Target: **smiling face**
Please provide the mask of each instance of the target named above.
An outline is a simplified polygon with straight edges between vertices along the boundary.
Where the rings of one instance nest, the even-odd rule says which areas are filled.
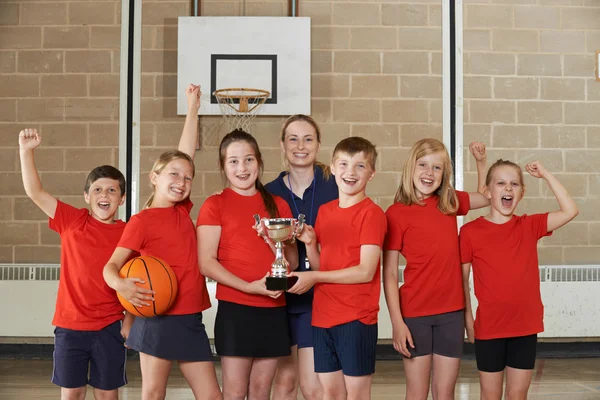
[[[512,216],[518,204],[523,197],[525,189],[522,180],[522,173],[515,166],[509,165],[500,165],[491,172],[490,178],[487,184],[486,196],[491,200],[491,214],[500,215],[506,217]]]
[[[125,199],[125,195],[121,193],[119,181],[111,178],[100,178],[93,182],[90,186],[87,192],[84,192],[84,198],[86,203],[90,205],[91,215],[97,220],[104,223],[112,223],[119,206],[123,204]]]
[[[256,191],[256,184],[260,171],[260,166],[253,148],[247,141],[236,141],[229,144],[225,150],[224,163],[223,169],[232,190],[244,195],[253,195]]]
[[[315,129],[309,122],[302,120],[298,120],[289,124],[285,130],[284,139],[281,143],[281,148],[290,167],[290,168],[299,167],[311,167],[314,165],[320,146],[317,133]]]
[[[413,175],[413,184],[416,190],[418,199],[424,199],[428,198],[437,191],[443,181],[444,173],[444,167],[446,159],[446,154],[442,151],[428,154],[416,160],[416,163]]]
[[[356,153],[352,156],[345,152],[337,152],[331,166],[331,172],[335,177],[340,193],[349,197],[357,195],[364,194],[367,183],[375,176],[375,171],[371,168],[369,160],[363,152]]]
[[[190,195],[194,173],[192,164],[188,160],[177,158],[168,163],[159,173],[153,171],[150,177],[151,181],[154,186],[154,198],[152,205],[156,207],[167,207],[184,200]]]

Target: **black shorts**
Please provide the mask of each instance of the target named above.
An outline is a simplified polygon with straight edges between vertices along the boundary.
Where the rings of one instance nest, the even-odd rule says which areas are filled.
[[[216,351],[219,356],[228,356],[254,358],[271,358],[287,356],[291,354],[291,343],[289,333],[286,307],[257,307],[238,304],[219,300],[214,330]]]
[[[128,347],[141,353],[168,360],[187,361],[212,361],[212,353],[209,340],[202,319],[202,313],[181,315],[166,315],[149,318],[136,317],[126,343]]]
[[[533,335],[508,338],[502,338],[486,340],[475,340],[475,350],[478,370],[482,372],[488,372],[490,373],[503,371],[506,366],[517,369],[530,370],[534,369],[536,357],[537,334]]]
[[[292,346],[297,345],[298,349],[305,348],[313,348],[313,328],[311,324],[312,316],[312,311],[308,312],[300,313],[288,313],[288,320],[291,343]]]

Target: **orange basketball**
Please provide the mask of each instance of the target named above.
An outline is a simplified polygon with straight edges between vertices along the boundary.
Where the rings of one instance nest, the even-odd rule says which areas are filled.
[[[165,313],[172,305],[175,301],[178,289],[176,276],[173,270],[167,263],[160,259],[152,256],[142,256],[133,259],[126,263],[121,269],[119,273],[122,278],[126,278],[130,277],[139,278],[145,282],[144,284],[136,283],[140,287],[155,291],[154,300],[150,306],[138,307],[134,306],[130,303],[118,293],[116,293],[121,303],[127,311],[137,316],[146,317],[153,317]]]

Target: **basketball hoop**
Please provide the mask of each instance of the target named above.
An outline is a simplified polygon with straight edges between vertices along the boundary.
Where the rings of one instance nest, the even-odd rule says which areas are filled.
[[[237,129],[241,129],[247,132],[250,132],[251,123],[258,113],[260,109],[270,95],[270,92],[262,89],[238,88],[227,88],[216,90],[213,94],[219,105],[221,112],[231,131]]]

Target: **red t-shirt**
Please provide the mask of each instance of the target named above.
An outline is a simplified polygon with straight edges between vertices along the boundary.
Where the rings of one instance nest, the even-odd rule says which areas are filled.
[[[205,277],[199,271],[196,234],[193,223],[189,214],[193,204],[188,198],[172,207],[144,209],[130,219],[118,246],[140,252],[141,256],[150,255],[160,258],[170,265],[176,275],[178,283],[178,292],[175,302],[165,315],[181,315],[198,313],[210,308],[211,304],[207,290]]]
[[[78,209],[58,200],[54,218],[49,218],[49,227],[61,235],[61,271],[55,312],[52,324],[58,327],[75,330],[92,331],[99,330],[123,318],[123,309],[114,291],[105,282],[103,276],[104,267],[112,255],[127,224],[119,220],[112,224],[105,224],[91,216],[88,209]]]
[[[406,258],[407,264],[404,271],[404,284],[399,288],[401,312],[404,317],[415,317],[435,315],[459,310],[465,307],[459,251],[457,222],[455,215],[445,215],[438,208],[439,196],[431,196],[423,201],[424,206],[395,203],[387,209],[388,232],[383,250],[397,250]],[[466,215],[470,208],[470,200],[467,192],[456,191],[459,204],[457,215]]]
[[[359,265],[361,245],[375,245],[382,247],[386,231],[386,219],[383,210],[368,197],[362,201],[348,208],[339,208],[339,200],[334,200],[320,207],[315,226],[315,230],[318,242],[321,246],[320,259],[320,271],[330,271],[343,269]],[[380,286],[380,270],[378,261],[378,266],[372,280],[366,283],[354,284],[316,283],[314,292],[312,326],[327,328],[358,320],[367,325],[376,324],[379,308]]]
[[[461,263],[472,263],[475,294],[478,300],[475,324],[475,337],[481,340],[532,335],[543,331],[543,305],[541,299],[537,243],[540,238],[551,235],[547,230],[548,214],[540,214],[516,216],[504,224],[495,224],[482,217],[468,223],[461,228],[460,239]]]
[[[253,215],[258,214],[262,217],[269,217],[260,193],[249,196],[240,195],[227,187],[221,194],[210,196],[204,203],[200,211],[196,225],[221,226],[221,234],[217,256],[220,263],[227,270],[245,281],[250,282],[262,279],[271,269],[271,265],[275,259],[275,254],[253,228],[255,222]],[[231,287],[217,283],[216,299],[249,306],[262,307],[277,307],[285,305],[285,297],[281,296],[276,299],[266,296],[245,293]],[[285,200],[273,195],[281,218],[293,218],[291,210]]]

